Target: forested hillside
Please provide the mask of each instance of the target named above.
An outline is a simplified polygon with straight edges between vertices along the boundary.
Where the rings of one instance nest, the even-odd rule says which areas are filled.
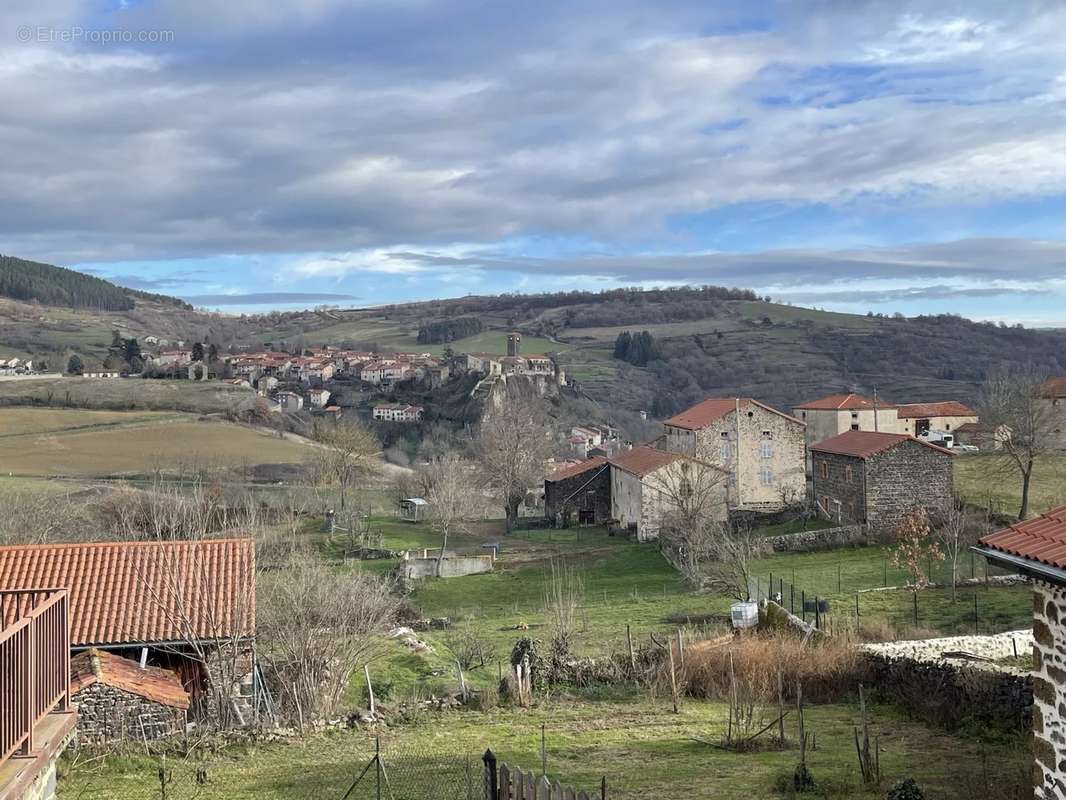
[[[128,310],[134,308],[134,301],[125,289],[98,278],[76,271],[8,256],[0,256],[0,296],[25,301],[35,301],[46,305],[114,311]]]

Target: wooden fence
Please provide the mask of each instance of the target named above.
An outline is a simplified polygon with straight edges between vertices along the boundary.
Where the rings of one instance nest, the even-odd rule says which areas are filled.
[[[607,777],[602,778],[599,790],[591,793],[563,785],[557,780],[551,781],[543,774],[538,777],[534,771],[525,771],[498,761],[492,750],[487,750],[482,759],[484,763],[485,800],[607,800]]]

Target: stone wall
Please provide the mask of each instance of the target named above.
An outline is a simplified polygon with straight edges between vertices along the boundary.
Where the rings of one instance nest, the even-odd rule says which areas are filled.
[[[917,506],[929,509],[945,509],[953,502],[953,456],[916,441],[906,441],[868,459],[866,463],[867,476],[866,493],[867,523],[873,531],[885,531],[895,528],[904,515]]]
[[[78,745],[97,745],[128,740],[155,739],[184,732],[187,714],[184,710],[160,704],[101,682],[96,682],[74,695],[72,700],[78,709],[77,738]]]
[[[1034,788],[1036,798],[1066,798],[1066,588],[1035,580],[1033,598],[1033,685],[1034,705],[1033,709],[1034,753]]]
[[[869,545],[874,541],[868,533],[865,526],[858,524],[809,531],[805,531],[766,538],[759,543],[760,553],[766,555],[777,552],[809,552],[840,547]]]
[[[814,451],[812,455],[813,481],[813,499],[831,519],[847,524],[860,524],[865,522],[867,517],[866,496],[866,462],[859,457]]]
[[[591,514],[593,523],[598,524],[611,518],[611,484],[610,467],[605,464],[569,478],[556,481],[545,481],[545,517],[564,527],[579,521],[586,514]]]
[[[494,557],[490,555],[447,555],[441,564],[441,569],[439,577],[447,578],[492,572],[494,564]],[[416,580],[437,577],[437,558],[413,558],[404,560],[400,566],[401,575],[406,580]]]

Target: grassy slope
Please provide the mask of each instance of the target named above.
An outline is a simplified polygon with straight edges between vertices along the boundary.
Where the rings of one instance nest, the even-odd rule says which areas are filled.
[[[205,414],[232,412],[251,407],[255,401],[255,394],[253,390],[218,382],[198,382],[179,380],[115,379],[71,377],[54,380],[34,380],[0,381],[0,406],[30,405],[57,408],[70,407],[124,411],[133,410],[175,410]]]
[[[986,508],[991,504],[993,511],[1009,514],[1016,514],[1020,506],[1021,488],[1021,476],[1002,456],[988,455],[969,455],[955,460],[955,476],[956,488],[967,501],[978,507]],[[1037,462],[1030,491],[1030,513],[1039,513],[1066,503],[1066,454],[1044,456]]]

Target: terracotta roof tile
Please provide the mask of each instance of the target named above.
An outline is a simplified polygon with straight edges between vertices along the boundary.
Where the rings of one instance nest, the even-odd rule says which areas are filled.
[[[592,458],[581,461],[577,463],[559,468],[547,476],[545,480],[552,482],[567,479],[603,466],[607,464],[607,458],[601,456],[597,456]]]
[[[1041,396],[1049,398],[1066,398],[1066,377],[1052,377],[1043,383],[1040,390]]]
[[[1012,524],[1011,526],[983,537],[979,543],[987,548],[1041,563],[1061,569],[1066,569],[1066,506],[1061,506],[1032,519]]]
[[[954,455],[951,451],[905,434],[897,434],[867,431],[847,431],[811,446],[811,451],[851,456],[866,459],[906,442],[913,442],[948,455]]]
[[[66,588],[70,596],[70,640],[73,647],[109,644],[141,644],[255,635],[255,548],[253,539],[229,539],[225,540],[96,543],[0,547],[0,589]]]
[[[939,402],[904,404],[897,406],[898,418],[904,418],[963,416],[977,416],[976,412],[971,408],[957,401],[943,401]]]
[[[134,661],[103,650],[92,648],[77,654],[71,658],[71,693],[75,694],[97,683],[102,683],[160,704],[179,709],[188,709],[190,704],[189,694],[184,688],[178,675],[170,670],[149,665],[143,669]]]
[[[793,417],[772,407],[751,398],[742,398],[708,398],[693,406],[664,421],[664,425],[692,430],[699,430],[708,426],[735,411],[738,407],[744,409],[751,405],[754,405],[788,419],[800,422]]]
[[[630,473],[638,477],[643,477],[681,458],[681,455],[645,446],[639,446],[616,454],[610,460],[611,465]]]
[[[895,408],[895,405],[879,400],[875,404],[874,400],[855,393],[843,393],[830,395],[813,401],[810,401],[793,407],[802,410],[860,410],[877,408],[878,410]]]

